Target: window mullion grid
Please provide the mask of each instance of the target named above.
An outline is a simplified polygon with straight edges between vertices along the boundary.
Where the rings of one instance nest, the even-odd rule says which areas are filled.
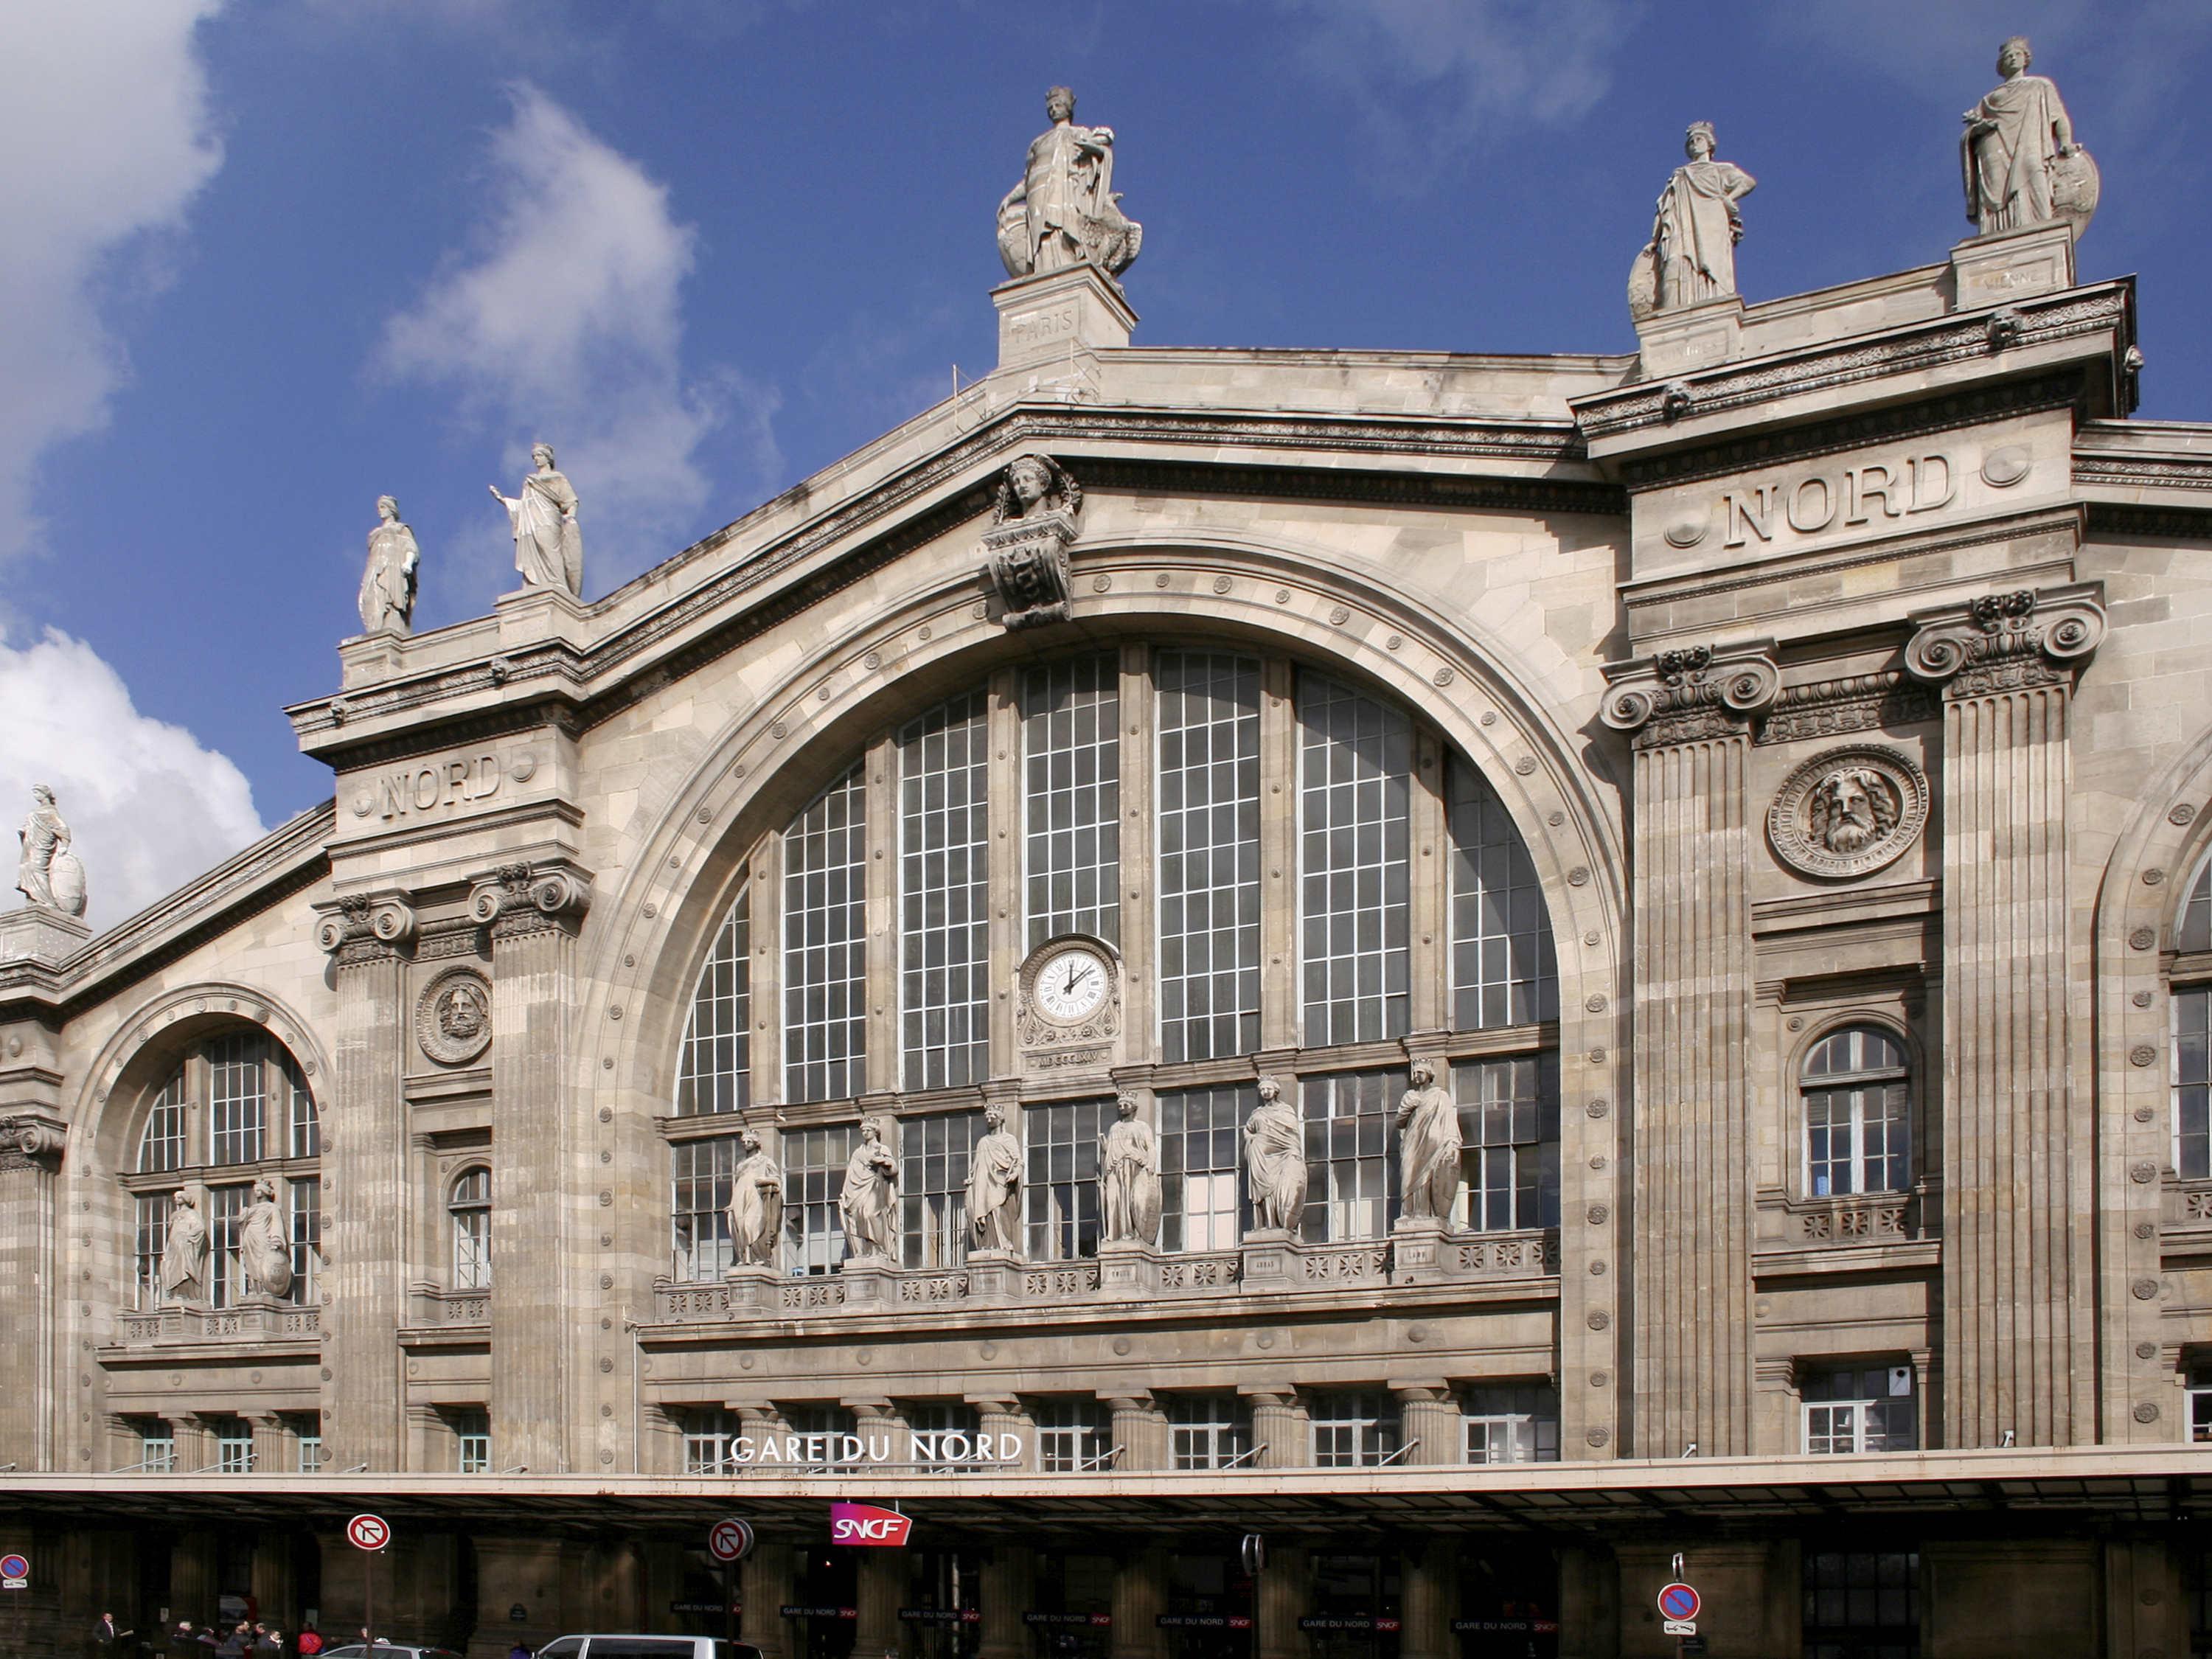
[[[988,1067],[989,931],[991,850],[988,836],[989,725],[988,693],[956,696],[902,728],[896,748],[899,872],[897,974],[902,1073],[908,1091],[978,1082]]]
[[[1300,1014],[1297,943],[1303,921],[1299,900],[1298,864],[1300,815],[1297,808],[1302,782],[1300,739],[1294,696],[1296,672],[1289,661],[1270,658],[1261,663],[1260,708],[1261,839],[1261,1048],[1295,1048],[1299,1042]]]
[[[985,736],[987,760],[986,845],[991,878],[982,896],[988,916],[985,988],[986,1076],[1012,1076],[1017,1069],[1015,1034],[1007,1004],[999,1000],[1000,991],[1012,985],[1027,946],[1024,903],[1029,870],[1028,792],[1024,786],[1024,724],[1018,671],[1008,669],[994,675],[988,686]]]

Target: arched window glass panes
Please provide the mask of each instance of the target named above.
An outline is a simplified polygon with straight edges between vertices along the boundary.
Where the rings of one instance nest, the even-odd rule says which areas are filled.
[[[2174,1033],[2172,1097],[2173,1165],[2179,1176],[2194,1180],[2212,1178],[2212,855],[2208,855],[2186,893],[2178,915],[2172,1001]]]
[[[318,1295],[320,1261],[319,1131],[316,1103],[302,1066],[261,1030],[244,1029],[219,1033],[198,1043],[148,1102],[134,1171],[119,1178],[131,1197],[132,1304],[146,1310],[167,1302],[220,1309],[236,1305],[250,1291],[239,1256],[240,1235],[258,1180],[270,1182],[289,1250],[292,1279],[282,1298],[311,1305]],[[172,1264],[180,1277],[173,1287],[163,1285],[162,1260],[168,1242],[174,1193],[186,1192],[206,1232],[204,1249]]]
[[[897,1162],[901,1264],[916,1271],[958,1267],[971,1243],[965,1183],[981,1119],[974,1088],[1002,1067],[1026,1079],[1006,1103],[1024,1150],[1023,1251],[1042,1261],[1087,1256],[1097,1248],[1097,1138],[1111,1116],[1092,1062],[1036,1063],[1037,1034],[1013,1020],[1023,959],[1067,933],[1094,934],[1127,955],[1122,1024],[1104,1064],[1150,1067],[1142,1113],[1159,1144],[1163,1249],[1189,1253],[1236,1249],[1252,1223],[1241,1128],[1258,1101],[1245,1056],[1280,1047],[1291,1116],[1303,1120],[1310,1166],[1301,1232],[1312,1242],[1382,1239],[1396,1215],[1395,1107],[1407,1085],[1404,1059],[1382,1045],[1422,1027],[1459,1102],[1468,1150],[1453,1225],[1492,1230],[1556,1226],[1559,1162],[1557,978],[1544,896],[1512,818],[1484,776],[1412,710],[1320,668],[1204,646],[1134,642],[1018,665],[889,721],[831,762],[847,769],[783,827],[743,852],[751,869],[707,942],[678,1060],[671,1143],[672,1261],[678,1279],[713,1280],[730,1262],[726,1210],[739,1117],[775,1101],[778,1121],[757,1125],[784,1174],[783,1271],[838,1272],[848,1248],[836,1205],[866,1091]],[[1413,850],[1445,834],[1433,860]]]
[[[868,830],[864,767],[857,764],[795,818],[784,835],[785,1086],[788,1101],[800,1103],[857,1095],[866,1088],[866,870]]]
[[[478,1166],[464,1171],[451,1185],[447,1206],[452,1233],[452,1288],[457,1291],[488,1290],[492,1282],[490,1224],[491,1180],[489,1170]]]
[[[739,872],[739,895],[725,915],[696,987],[682,1048],[675,1108],[679,1116],[743,1112],[750,1104],[751,1060],[750,890],[748,872]]]
[[[1877,1027],[1853,1026],[1833,1032],[1814,1046],[1802,1067],[1806,1195],[1818,1197],[1903,1190],[1911,1182],[1911,1090],[1905,1053],[1900,1040]]]
[[[1120,945],[1120,709],[1118,657],[1107,652],[1026,670],[1022,682],[1028,942],[1032,948],[1063,933],[1083,933]]]
[[[1395,1109],[1409,1083],[1404,1069],[1340,1073],[1303,1079],[1303,1102],[1309,1175],[1308,1200],[1303,1220],[1303,1237],[1310,1243],[1386,1238],[1398,1212],[1399,1195],[1393,1124]]]
[[[1296,686],[1300,739],[1300,874],[1304,1039],[1310,1047],[1401,1036],[1407,1028],[1409,975],[1409,844],[1412,723],[1403,712],[1313,672],[1300,672]]]
[[[988,1074],[989,850],[988,824],[988,702],[978,692],[951,699],[903,728],[899,738],[902,1045],[906,1087],[919,1091],[979,1081]]]
[[[1260,1045],[1260,665],[1253,659],[1217,653],[1164,651],[1155,660],[1158,755],[1157,781],[1159,1026],[1163,1059],[1176,1061],[1250,1052]]]
[[[1477,768],[1455,755],[1448,768],[1449,830],[1451,838],[1452,984],[1455,1027],[1463,1030],[1491,1029],[1556,1019],[1558,999],[1554,946],[1547,908],[1528,850],[1492,787]]]

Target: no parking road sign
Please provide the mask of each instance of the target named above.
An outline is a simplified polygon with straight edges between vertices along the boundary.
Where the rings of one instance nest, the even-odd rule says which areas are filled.
[[[1701,1608],[1701,1600],[1697,1591],[1688,1584],[1677,1582],[1667,1584],[1657,1594],[1657,1606],[1664,1619],[1669,1622],[1684,1623],[1694,1620]]]
[[[382,1517],[370,1513],[362,1513],[352,1517],[346,1525],[346,1535],[352,1544],[364,1551],[381,1551],[391,1540],[391,1528]]]
[[[716,1522],[708,1534],[708,1549],[717,1560],[726,1563],[740,1561],[750,1553],[755,1543],[755,1530],[749,1522],[740,1518],[728,1517]]]
[[[30,1568],[27,1558],[22,1554],[12,1553],[0,1558],[0,1589],[20,1590],[27,1589]]]

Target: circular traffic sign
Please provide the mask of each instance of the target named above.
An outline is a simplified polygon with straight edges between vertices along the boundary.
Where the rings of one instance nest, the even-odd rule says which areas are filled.
[[[380,1551],[391,1540],[391,1528],[381,1516],[363,1512],[354,1516],[347,1523],[346,1534],[349,1541],[357,1547],[368,1551]]]
[[[27,1578],[30,1571],[28,1559],[20,1553],[10,1553],[0,1559],[0,1577],[11,1578]]]
[[[1693,1620],[1700,1610],[1701,1601],[1698,1592],[1688,1584],[1677,1582],[1664,1586],[1658,1593],[1657,1604],[1662,1613],[1669,1620],[1684,1621]]]
[[[751,1552],[755,1540],[755,1530],[749,1522],[740,1518],[728,1517],[717,1522],[709,1532],[708,1545],[710,1552],[717,1559],[726,1563],[742,1560]]]

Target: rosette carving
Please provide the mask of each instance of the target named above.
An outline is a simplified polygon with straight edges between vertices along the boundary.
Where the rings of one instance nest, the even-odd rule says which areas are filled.
[[[1923,682],[1945,685],[1947,696],[1960,696],[2055,683],[2067,677],[2071,663],[2091,653],[2105,637],[2106,617],[2100,585],[2086,584],[2040,591],[2025,590],[1982,596],[1967,604],[1916,614],[1916,633],[1905,649],[1907,672]]]
[[[1608,726],[1633,734],[1638,744],[1644,746],[1731,734],[1772,707],[1781,687],[1771,641],[1759,640],[1718,647],[1702,646],[1666,651],[1650,658],[1606,666],[1604,672],[1610,684],[1601,704],[1601,717]]]

